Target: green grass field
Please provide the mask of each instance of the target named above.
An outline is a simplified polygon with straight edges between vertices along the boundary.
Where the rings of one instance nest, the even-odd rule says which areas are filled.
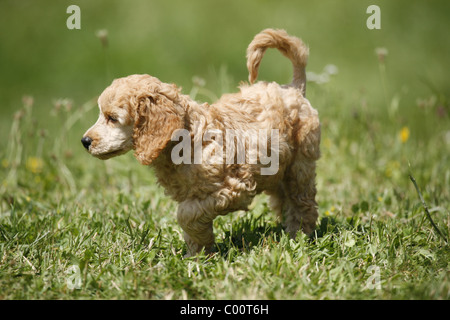
[[[132,1],[76,1],[82,11],[81,30],[66,29],[67,7],[72,2],[26,1],[3,1],[0,5],[0,276],[0,299],[450,299],[450,94],[448,77],[450,46],[449,1],[376,1],[381,8],[382,30],[368,30],[366,9],[372,2],[355,0],[310,2],[290,1],[231,1],[217,5],[200,1]],[[103,162],[88,155],[79,142],[84,131],[97,120],[96,98],[113,78],[134,73],[149,73],[167,82],[175,82],[198,101],[212,101],[223,93],[235,91],[239,82],[247,80],[245,50],[254,35],[266,27],[284,28],[310,45],[307,97],[320,114],[322,125],[322,156],[318,163],[317,181],[319,212],[318,226],[312,239],[300,233],[294,241],[288,238],[268,208],[265,196],[258,196],[248,212],[236,212],[215,220],[217,254],[185,259],[186,247],[175,216],[176,205],[157,184],[152,170],[139,164],[131,153]],[[291,65],[278,52],[268,52],[262,62],[260,79],[290,83]],[[97,30],[107,30],[107,47],[96,35]],[[415,177],[419,193],[409,176]]]

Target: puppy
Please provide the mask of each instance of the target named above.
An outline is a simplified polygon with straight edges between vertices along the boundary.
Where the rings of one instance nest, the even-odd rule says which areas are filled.
[[[115,80],[98,98],[100,113],[98,120],[84,135],[81,142],[91,155],[104,160],[134,150],[134,155],[141,164],[153,167],[159,183],[172,198],[178,202],[177,219],[184,232],[184,237],[187,244],[187,256],[195,255],[201,251],[211,252],[214,246],[213,221],[217,216],[238,210],[247,210],[256,194],[264,192],[270,196],[270,205],[280,218],[287,232],[294,238],[299,229],[308,234],[312,233],[318,216],[316,203],[315,170],[320,154],[320,126],[318,114],[305,97],[306,83],[305,71],[309,50],[300,39],[289,35],[283,30],[267,29],[256,35],[247,50],[247,64],[250,84],[242,84],[238,93],[224,95],[213,104],[198,104],[173,84],[168,84],[148,75],[133,75]],[[255,82],[261,60],[267,48],[276,48],[293,63],[293,79],[290,85],[282,85],[272,82]]]

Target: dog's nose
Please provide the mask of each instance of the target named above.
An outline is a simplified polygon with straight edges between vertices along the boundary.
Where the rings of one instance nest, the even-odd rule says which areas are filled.
[[[81,142],[86,149],[89,149],[90,144],[91,146],[92,140],[90,137],[86,136],[87,137],[83,137],[81,140]]]

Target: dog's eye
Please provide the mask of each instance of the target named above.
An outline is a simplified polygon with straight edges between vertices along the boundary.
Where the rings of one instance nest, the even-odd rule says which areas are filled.
[[[107,122],[117,123],[118,121],[118,119],[116,117],[109,115],[107,117]]]

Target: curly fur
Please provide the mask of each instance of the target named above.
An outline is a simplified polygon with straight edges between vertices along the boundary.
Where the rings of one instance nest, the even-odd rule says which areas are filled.
[[[272,209],[280,216],[287,231],[294,237],[300,228],[308,235],[314,230],[317,217],[315,174],[316,162],[319,158],[320,126],[317,112],[305,97],[306,82],[305,69],[309,50],[300,39],[290,36],[283,30],[266,29],[256,36],[249,46],[247,52],[250,85],[242,84],[238,93],[224,95],[214,104],[198,104],[173,84],[166,84],[148,75],[133,75],[115,80],[102,94],[99,99],[100,114],[98,122],[86,132],[82,140],[89,152],[98,158],[105,159],[134,149],[136,158],[144,165],[150,165],[154,168],[159,183],[173,199],[179,203],[177,217],[179,223],[183,230],[188,249],[188,255],[195,255],[203,249],[209,252],[214,244],[213,221],[217,216],[238,210],[246,210],[257,193],[265,192],[269,195]],[[244,134],[262,129],[279,129],[279,169],[274,175],[260,175],[261,164],[225,164],[203,162],[199,164],[175,164],[171,159],[171,154],[176,142],[171,140],[177,129],[189,130],[193,149],[198,142],[202,145],[203,161],[211,155],[212,141],[195,141],[210,129],[224,133],[228,128]],[[276,48],[292,61],[294,73],[292,84],[282,86],[275,83],[263,82],[252,84],[256,79],[260,62],[267,48]]]

